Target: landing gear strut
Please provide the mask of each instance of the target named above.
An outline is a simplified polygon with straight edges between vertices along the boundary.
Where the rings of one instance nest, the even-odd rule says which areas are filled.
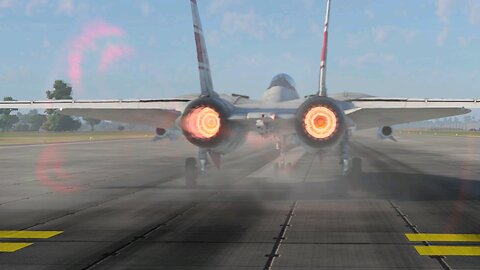
[[[350,136],[348,131],[346,131],[346,132],[340,146],[340,150],[341,152],[340,154],[341,158],[342,172],[344,176],[358,176],[361,174],[362,170],[362,161],[360,158],[356,157],[352,158],[350,154],[350,147],[349,136]]]
[[[199,147],[198,158],[200,165],[200,169],[199,171],[200,175],[205,175],[206,173],[206,166],[208,161],[207,158],[208,151],[206,149],[200,148]]]
[[[188,187],[192,187],[196,186],[197,182],[198,174],[197,162],[195,158],[191,157],[190,157],[185,160],[185,176],[186,186]]]

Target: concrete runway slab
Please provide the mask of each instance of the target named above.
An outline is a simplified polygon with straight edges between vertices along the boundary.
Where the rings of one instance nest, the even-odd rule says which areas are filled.
[[[363,158],[364,172],[361,177],[353,179],[341,177],[337,156],[328,156],[321,159],[309,154],[298,154],[298,148],[290,153],[295,168],[276,174],[270,170],[277,155],[272,145],[252,145],[226,156],[222,170],[210,169],[209,175],[200,179],[196,189],[184,188],[183,175],[184,158],[195,154],[196,149],[184,141],[154,143],[142,140],[7,147],[0,147],[0,230],[64,231],[59,235],[46,239],[0,239],[0,244],[10,242],[32,242],[31,246],[9,253],[0,253],[0,269],[265,269],[433,269],[479,269],[480,256],[447,256],[442,258],[419,255],[413,246],[425,243],[408,241],[404,234],[417,230],[423,233],[459,233],[480,234],[480,139],[403,135],[397,143],[375,140],[373,136],[359,136],[354,139],[353,151]],[[452,245],[480,246],[480,243],[448,243]]]

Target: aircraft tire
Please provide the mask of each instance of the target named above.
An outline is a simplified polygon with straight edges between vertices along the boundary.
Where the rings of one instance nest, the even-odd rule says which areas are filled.
[[[197,183],[198,173],[197,162],[195,158],[191,157],[190,157],[185,160],[185,182],[187,187],[195,187]]]
[[[352,164],[351,173],[352,175],[357,177],[361,175],[362,171],[362,159],[357,157],[355,157],[354,159],[353,157]]]

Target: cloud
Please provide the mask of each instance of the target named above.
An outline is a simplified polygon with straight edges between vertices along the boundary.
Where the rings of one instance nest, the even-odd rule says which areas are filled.
[[[75,10],[75,5],[73,0],[59,0],[56,10],[57,15],[58,14],[62,14],[73,15],[73,14]]]
[[[257,14],[252,8],[249,11],[244,13],[229,12],[224,13],[222,25],[222,30],[227,33],[234,34],[245,33],[257,39],[261,40],[268,36],[284,40],[289,38],[297,31],[286,18],[282,20],[276,19],[271,19],[267,20]]]
[[[235,34],[243,32],[248,34],[258,39],[263,39],[265,34],[264,29],[267,24],[263,19],[259,17],[253,9],[250,9],[247,13],[228,12],[224,13],[222,24],[222,29],[226,32],[231,34]]]
[[[375,14],[374,11],[370,10],[371,9],[368,9],[364,10],[365,15],[370,19],[374,19],[375,18]]]
[[[240,55],[236,58],[241,65],[250,67],[253,66],[259,67],[264,65],[267,59],[264,55],[258,54],[254,54],[252,55]]]
[[[468,3],[469,16],[469,20],[471,24],[479,24],[480,22],[480,2],[477,0],[470,0]]]
[[[353,58],[345,58],[340,60],[339,63],[342,66],[352,66],[360,68],[363,67],[375,65],[377,66],[382,65],[389,65],[397,61],[397,57],[393,54],[387,53],[370,52],[363,55]]]
[[[149,3],[145,1],[141,3],[140,7],[142,14],[145,17],[147,17],[151,14],[152,10],[152,9]]]
[[[30,0],[27,4],[25,8],[25,13],[27,16],[31,16],[35,10],[36,9],[46,6],[48,4],[48,0]]]
[[[448,34],[449,30],[448,26],[444,26],[442,29],[442,30],[437,37],[437,45],[441,46],[446,42],[444,41],[448,38]]]
[[[391,26],[381,26],[379,27],[374,27],[372,30],[373,35],[376,42],[382,43],[386,41],[391,33],[395,30],[395,28]]]
[[[0,9],[6,9],[13,8],[15,4],[13,0],[1,0],[0,3]]]
[[[312,0],[303,0],[302,2],[305,9],[310,10],[314,7],[314,2],[316,1]]]
[[[51,47],[51,42],[47,39],[43,39],[42,42],[42,47],[47,49]]]
[[[297,30],[293,27],[284,27],[277,24],[273,26],[275,30],[276,36],[280,38],[281,39],[285,40],[291,37],[296,31]]]
[[[221,35],[220,31],[216,30],[212,30],[205,33],[205,35],[206,41],[208,45],[219,45],[221,40]]]
[[[243,3],[243,0],[213,0],[208,8],[208,13],[211,15],[220,13],[224,11],[229,7],[235,5],[239,5]]]
[[[364,31],[360,31],[358,32],[353,32],[355,33],[348,32],[346,33],[347,43],[346,43],[348,47],[353,49],[356,48],[360,47],[363,44],[367,42],[369,43],[371,42],[371,38],[370,33],[368,33]]]
[[[403,32],[401,33],[405,40],[405,41],[410,42],[414,40],[418,35],[418,32],[414,30],[408,30],[406,29],[401,31]]]
[[[449,28],[449,19],[451,11],[453,7],[453,0],[437,0],[436,5],[436,14],[442,23],[443,27],[440,33],[438,34],[437,39],[437,45],[442,46],[447,38],[448,38]]]
[[[448,24],[449,20],[450,13],[453,6],[453,0],[437,0],[436,6],[436,14],[444,24]]]
[[[321,24],[316,23],[312,23],[310,27],[310,31],[315,35],[320,38],[324,37],[323,36],[323,30],[324,32],[323,26],[319,25]]]
[[[296,28],[292,26],[292,23],[286,18],[281,19],[283,20],[270,19],[267,24],[266,28],[268,28],[266,32],[269,33],[274,33],[276,38],[283,40],[289,39],[296,31]]]
[[[460,36],[462,37],[458,37],[457,40],[460,47],[465,48],[469,46],[474,39],[473,37],[466,37]]]
[[[417,31],[393,26],[378,26],[380,27],[376,27],[372,28],[372,33],[374,41],[379,43],[383,43],[387,41],[391,36],[398,37],[403,37],[404,41],[409,42],[413,40],[417,37],[418,33]]]

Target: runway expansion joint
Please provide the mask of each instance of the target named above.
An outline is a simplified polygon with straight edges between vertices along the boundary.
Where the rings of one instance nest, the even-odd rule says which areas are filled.
[[[274,238],[275,242],[270,253],[265,255],[268,258],[265,264],[263,269],[266,270],[271,269],[272,265],[273,265],[274,259],[280,257],[279,250],[282,243],[286,238],[285,236],[287,231],[287,230],[291,225],[290,223],[294,212],[296,207],[297,201],[294,201],[289,211],[283,224],[279,226],[281,227],[281,229],[277,237]]]
[[[388,201],[391,206],[402,219],[406,224],[406,227],[409,227],[415,235],[420,234],[421,234],[417,226],[411,222],[403,212],[393,201],[390,200]],[[452,270],[452,269],[446,261],[446,257],[444,256],[429,256],[429,257],[438,261],[438,262],[444,270]],[[428,247],[432,245],[427,241],[422,241],[423,245],[426,247]]]

